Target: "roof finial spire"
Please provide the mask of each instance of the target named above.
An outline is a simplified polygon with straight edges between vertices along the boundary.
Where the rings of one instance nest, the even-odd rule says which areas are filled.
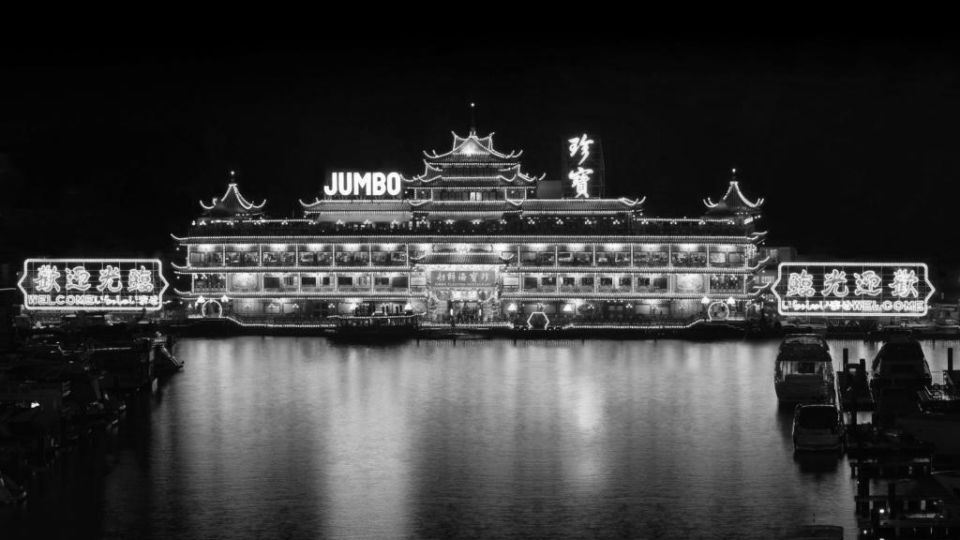
[[[476,112],[475,114],[476,107],[475,102],[470,102],[469,106],[470,116],[470,121],[469,136],[475,136],[477,132],[476,129]]]
[[[736,182],[737,180],[737,175],[736,177],[737,170],[734,166],[731,170],[731,180],[732,182]]]
[[[236,183],[237,175],[237,173],[235,169],[231,169],[230,168],[228,178],[229,176],[229,183]]]

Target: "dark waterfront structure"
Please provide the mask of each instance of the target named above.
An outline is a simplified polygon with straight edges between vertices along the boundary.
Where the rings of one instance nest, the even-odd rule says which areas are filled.
[[[559,183],[523,172],[519,152],[503,153],[495,148],[492,134],[480,137],[473,128],[465,138],[454,134],[450,152],[425,152],[423,173],[401,179],[398,173],[334,173],[324,198],[302,203],[303,217],[282,220],[266,216],[265,201],[254,203],[242,195],[234,178],[222,196],[202,204],[202,213],[178,242],[185,259],[173,268],[188,281],[179,292],[200,317],[229,317],[243,324],[289,326],[326,324],[332,315],[422,313],[426,322],[491,324],[528,321],[534,315],[552,325],[629,326],[685,326],[700,320],[746,320],[757,313],[763,288],[758,277],[768,261],[758,249],[766,233],[757,229],[763,200],[752,201],[743,194],[735,177],[719,201],[705,200],[704,215],[692,218],[646,216],[643,198],[597,198],[589,176],[572,171],[565,199]]]

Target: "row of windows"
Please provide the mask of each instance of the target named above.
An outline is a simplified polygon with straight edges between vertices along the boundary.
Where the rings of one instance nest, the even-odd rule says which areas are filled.
[[[261,254],[257,251],[230,251],[190,252],[189,263],[193,267],[240,266],[268,266],[282,267],[305,266],[311,267],[320,266],[402,266],[408,263],[406,251],[370,251],[361,250],[329,252],[302,251],[298,253],[291,251],[265,251]],[[636,251],[632,254],[628,251],[597,251],[595,255],[592,251],[538,251],[520,251],[519,264],[523,266],[592,266],[707,267],[707,253],[703,251],[688,252],[682,251]],[[710,252],[709,257],[709,266],[720,267],[743,267],[746,263],[744,254],[737,252]],[[437,246],[433,253],[445,253],[456,252],[455,247]],[[425,255],[425,251],[415,249],[411,251],[414,257]],[[505,251],[501,253],[507,261],[515,252]],[[473,253],[482,251],[475,249],[464,248],[460,251]]]
[[[530,290],[589,291],[596,288],[601,291],[618,290],[632,290],[639,292],[667,291],[669,287],[668,277],[664,275],[585,276],[563,276],[550,275],[546,276],[522,276],[522,290]],[[714,292],[722,292],[739,293],[744,292],[745,278],[737,275],[711,275],[709,279],[709,291]],[[705,292],[702,276],[683,275],[678,277],[677,292],[692,293]]]
[[[194,277],[194,292],[203,292],[279,292],[326,289],[345,289],[366,290],[372,287],[376,289],[407,289],[409,285],[409,277],[405,275],[388,276],[364,274],[349,275],[313,274],[300,274],[293,273],[281,275],[234,274],[208,274]]]
[[[189,265],[196,267],[239,266],[271,266],[282,267],[305,266],[330,266],[335,263],[341,266],[402,266],[407,264],[407,256],[405,251],[383,252],[370,252],[365,251],[338,251],[335,255],[331,252],[322,252],[302,251],[298,253],[291,251],[276,252],[272,251],[263,251],[262,258],[258,251],[232,251],[190,252]]]
[[[635,284],[638,291],[666,291],[668,286],[667,278],[665,276],[659,277],[639,277],[623,276],[616,278],[609,276],[601,276],[596,278],[592,276],[574,277],[570,276],[558,277],[554,276],[532,277],[523,277],[523,290],[547,289],[574,290],[584,289],[591,290],[597,285],[602,289],[632,289]]]
[[[706,267],[708,258],[706,251],[697,251],[693,252],[677,251],[670,253],[666,251],[636,251],[632,254],[628,251],[597,251],[596,256],[591,252],[559,252],[527,251],[520,254],[520,264],[526,266],[611,266],[664,267],[668,266],[689,267]],[[723,267],[743,267],[747,263],[743,253],[735,252],[711,252],[709,258],[710,266]]]

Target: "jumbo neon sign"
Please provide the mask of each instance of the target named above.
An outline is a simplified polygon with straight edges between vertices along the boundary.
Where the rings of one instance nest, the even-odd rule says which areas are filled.
[[[332,172],[330,180],[330,184],[323,187],[324,195],[329,196],[357,197],[356,196],[378,197],[386,195],[399,196],[401,192],[401,175],[396,172],[385,173],[381,172]]]
[[[163,307],[163,296],[169,285],[162,273],[162,263],[157,259],[28,259],[24,261],[22,276],[17,284],[23,295],[23,305],[27,310],[50,311],[100,311],[109,312],[132,311],[156,311]]]
[[[773,283],[772,291],[777,300],[778,312],[784,316],[849,317],[921,317],[927,314],[930,299],[936,291],[929,279],[927,265],[922,263],[851,263],[829,262],[789,262],[779,264],[777,280]]]

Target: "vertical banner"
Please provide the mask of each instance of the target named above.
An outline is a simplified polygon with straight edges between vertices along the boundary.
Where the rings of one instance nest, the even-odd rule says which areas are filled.
[[[563,146],[563,198],[595,198],[604,196],[604,163],[601,144],[598,136],[586,132],[581,132],[565,138]]]

